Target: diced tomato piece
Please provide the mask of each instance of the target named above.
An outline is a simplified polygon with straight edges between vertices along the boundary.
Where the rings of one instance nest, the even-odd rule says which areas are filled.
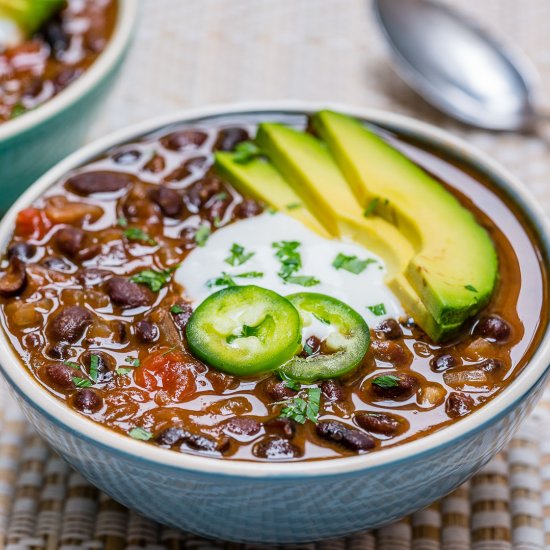
[[[196,384],[195,379],[196,371],[195,366],[197,361],[193,357],[184,351],[174,350],[160,350],[150,355],[144,360],[139,368],[135,370],[134,379],[136,384],[150,391],[163,390],[175,401],[183,401],[196,391]]]
[[[45,235],[52,225],[50,221],[42,210],[35,208],[26,208],[18,213],[16,218],[15,235],[27,238],[40,239]]]

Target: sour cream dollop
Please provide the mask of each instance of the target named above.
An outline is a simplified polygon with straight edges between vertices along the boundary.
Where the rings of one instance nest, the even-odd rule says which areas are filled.
[[[362,246],[351,242],[323,238],[286,214],[266,212],[258,216],[238,221],[218,230],[209,237],[204,246],[194,249],[175,272],[175,281],[184,288],[185,296],[196,306],[211,294],[225,287],[214,283],[225,273],[238,285],[252,284],[272,290],[283,296],[299,292],[319,292],[340,299],[358,312],[372,328],[387,317],[400,318],[404,313],[401,304],[384,282],[386,267],[381,258]],[[302,267],[294,275],[315,277],[320,283],[309,287],[287,282],[278,274],[281,269],[281,261],[276,256],[274,244],[282,241],[296,241],[300,245],[295,249],[301,256]],[[357,274],[332,265],[339,254],[363,260],[371,260],[363,271]],[[231,249],[234,244],[242,246],[245,254],[254,254],[241,265],[232,266],[226,260],[231,257]],[[239,277],[240,274],[263,274],[257,277]]]

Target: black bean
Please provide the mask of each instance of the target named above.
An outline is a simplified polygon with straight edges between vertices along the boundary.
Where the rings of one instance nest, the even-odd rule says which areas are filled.
[[[320,352],[322,343],[320,339],[313,335],[307,339],[303,348],[299,355],[302,357],[306,358],[311,356],[316,355]]]
[[[275,437],[267,439],[255,445],[253,449],[253,454],[257,457],[272,460],[283,460],[298,457],[302,454],[299,448],[288,441],[288,439]]]
[[[248,417],[245,416],[241,417],[235,417],[230,419],[225,423],[224,427],[224,431],[237,436],[241,435],[248,436],[252,436],[258,434],[260,431],[262,426],[260,422],[255,419]]]
[[[44,343],[41,336],[35,332],[31,332],[23,336],[23,343],[25,347],[29,349],[36,350]]]
[[[206,436],[194,434],[181,428],[171,427],[161,432],[155,439],[158,444],[171,447],[180,444],[185,444],[190,448],[196,450],[208,452],[222,452],[228,447],[228,440],[224,438],[216,440]]]
[[[136,323],[136,335],[139,339],[141,341],[145,343],[151,343],[157,340],[159,335],[159,331],[157,326],[155,324],[148,321],[143,320]]]
[[[64,341],[74,343],[82,337],[86,328],[92,322],[93,317],[90,311],[80,306],[70,306],[62,309],[52,320],[50,326],[50,333],[54,340],[59,341]]]
[[[348,427],[342,423],[337,421],[324,421],[318,423],[316,427],[316,433],[321,437],[326,440],[338,443],[347,448],[354,451],[364,451],[369,450],[375,447],[375,441],[373,437],[359,430]]]
[[[457,392],[451,392],[448,397],[445,406],[446,413],[452,418],[455,418],[467,415],[471,412],[474,406],[474,401],[471,396]]]
[[[296,423],[292,420],[288,418],[279,417],[275,417],[267,421],[264,425],[266,431],[279,435],[287,439],[292,439],[296,432]]]
[[[498,343],[503,343],[509,340],[511,333],[510,325],[502,318],[496,315],[491,315],[483,318],[475,325],[474,333],[490,341]]]
[[[214,147],[216,150],[227,151],[233,151],[233,150],[237,144],[250,139],[248,131],[243,128],[237,127],[228,127],[230,128],[225,128],[220,131]]]
[[[57,93],[66,87],[82,73],[82,70],[77,68],[72,67],[68,67],[63,69],[55,76],[54,81],[54,85]]]
[[[75,257],[83,247],[85,236],[85,232],[80,228],[69,226],[67,226],[62,228],[55,233],[55,241],[57,246],[61,252],[71,257]]]
[[[196,238],[197,228],[195,227],[188,226],[183,228],[180,234],[181,240],[178,245],[181,249],[186,250],[190,250],[194,249],[197,245]]]
[[[381,434],[388,436],[392,436],[399,432],[401,425],[400,421],[388,414],[384,413],[364,412],[363,411],[356,413],[355,420],[359,426],[369,432]]]
[[[65,31],[62,20],[58,15],[55,18],[47,20],[40,30],[40,34],[44,40],[51,48],[55,54],[62,52],[68,49],[70,42],[70,35]]]
[[[401,338],[403,336],[403,332],[398,322],[394,318],[390,318],[385,320],[378,324],[375,328],[376,335],[380,338],[384,338],[389,340],[393,340]]]
[[[234,208],[233,214],[236,219],[244,219],[256,216],[263,212],[263,208],[261,204],[254,200],[250,199],[245,199]]]
[[[76,394],[72,399],[72,403],[75,408],[81,412],[90,414],[99,411],[103,405],[103,400],[93,388],[85,388],[77,391]]]
[[[409,398],[418,390],[418,380],[413,376],[402,373],[391,372],[384,376],[391,376],[391,382],[388,384],[382,384],[383,381],[380,376],[376,377],[371,380],[371,388],[376,397],[381,399],[404,400]]]
[[[132,164],[136,162],[140,159],[141,155],[140,151],[134,150],[125,150],[114,154],[112,157],[115,163],[123,165],[127,165]]]
[[[502,360],[491,358],[485,361],[478,367],[485,372],[492,374],[497,374],[501,373],[505,371],[505,366]]]
[[[90,374],[91,372],[92,361],[96,365],[97,371],[97,383],[107,383],[111,381],[113,377],[113,372],[116,366],[116,363],[114,358],[106,353],[101,351],[87,351],[80,357],[87,373]],[[94,356],[96,359],[92,360]]]
[[[11,245],[8,249],[7,254],[8,259],[11,259],[12,257],[16,257],[22,261],[27,261],[31,259],[36,253],[36,246],[25,242],[16,242]]]
[[[164,178],[163,182],[178,182],[183,180],[192,174],[205,170],[208,162],[208,158],[204,156],[197,156],[199,157],[194,157],[187,160],[182,164],[177,167]]]
[[[91,171],[74,175],[67,180],[66,185],[70,190],[83,195],[88,195],[97,193],[114,192],[125,188],[135,181],[135,177],[130,174],[120,172],[98,171]]]
[[[47,347],[46,352],[47,356],[53,359],[62,359],[66,357],[67,351],[67,346],[62,343],[57,343]]]
[[[159,186],[149,191],[149,196],[153,202],[155,202],[160,208],[163,214],[166,216],[174,218],[180,215],[183,209],[183,205],[182,198],[176,190],[163,186]]]
[[[55,389],[60,390],[69,390],[74,389],[73,377],[78,377],[82,375],[79,370],[61,362],[46,365],[45,372],[48,383]]]
[[[397,367],[406,365],[411,359],[410,355],[400,344],[387,340],[374,340],[371,344],[371,348],[376,359],[384,362],[388,362]]]
[[[27,82],[25,84],[22,91],[22,95],[29,98],[34,98],[38,96],[42,92],[44,83],[42,79],[38,77],[33,77]]]
[[[334,380],[326,380],[321,383],[320,389],[321,388],[322,393],[326,400],[333,402],[344,401],[344,392],[343,388],[340,383]]]
[[[229,205],[232,201],[232,197],[230,195],[221,193],[219,197],[215,197],[215,200],[209,205],[207,210],[205,213],[205,217],[210,221],[217,223],[223,218],[227,209]]]
[[[165,158],[160,155],[154,154],[149,161],[145,164],[143,168],[144,170],[155,174],[161,172],[165,169]]]
[[[143,286],[122,277],[113,277],[106,282],[106,290],[113,303],[117,304],[124,308],[133,308],[150,304],[152,300],[151,293]]]
[[[0,278],[0,295],[6,297],[14,296],[22,292],[27,282],[27,276],[24,262],[14,255],[9,261],[8,267]]]
[[[201,208],[215,195],[223,191],[223,186],[220,180],[214,177],[208,177],[200,180],[186,188],[185,193],[186,202],[196,210]]]
[[[90,269],[85,269],[79,272],[77,276],[78,282],[83,286],[94,286],[102,283],[106,280],[111,276],[112,276],[112,272],[103,269],[95,268],[88,268]]]
[[[430,366],[433,371],[438,372],[443,372],[458,365],[456,358],[452,355],[448,354],[444,354],[433,358],[430,362]]]
[[[174,322],[179,329],[184,330],[193,312],[193,309],[190,303],[181,301],[174,305],[177,309],[178,313],[173,312],[171,311]]]
[[[270,378],[265,384],[265,391],[272,400],[277,401],[281,401],[289,398],[296,395],[296,391],[286,386],[285,382],[281,381],[276,378]]]
[[[165,136],[160,140],[163,146],[170,150],[181,151],[200,147],[207,139],[207,134],[198,130],[188,129],[190,130],[182,130],[171,133]]]

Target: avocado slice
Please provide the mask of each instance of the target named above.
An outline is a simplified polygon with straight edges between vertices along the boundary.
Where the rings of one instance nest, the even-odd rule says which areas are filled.
[[[482,309],[489,301],[495,288],[498,272],[498,261],[495,247],[488,233],[476,220],[472,212],[463,207],[457,199],[430,175],[354,118],[330,111],[321,111],[313,116],[313,126],[327,144],[360,204],[366,207],[371,206],[373,211],[395,225],[409,239],[415,251],[405,270],[406,277],[439,325],[459,325]]]
[[[446,339],[456,332],[461,323],[438,323],[425,306],[403,273],[413,257],[414,251],[412,246],[396,227],[379,217],[366,217],[330,153],[323,143],[311,135],[277,123],[264,123],[259,126],[256,142],[281,173],[286,181],[291,184],[311,211],[332,235],[347,238],[364,245],[385,259],[388,272],[386,282],[399,298],[403,306],[430,337],[435,341]]]
[[[239,163],[234,160],[234,154],[230,152],[215,152],[215,168],[218,174],[234,186],[238,191],[262,201],[275,209],[280,210],[293,217],[315,232],[324,237],[330,238],[330,234],[306,208],[298,195],[271,163],[264,159],[256,158],[250,160],[245,163]]]
[[[48,19],[65,4],[64,0],[0,0],[0,45],[9,46],[13,46],[22,41],[34,32]]]

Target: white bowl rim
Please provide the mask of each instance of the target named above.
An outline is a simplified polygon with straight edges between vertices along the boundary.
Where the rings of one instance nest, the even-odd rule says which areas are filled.
[[[550,363],[550,326],[548,326],[538,349],[515,381],[477,411],[459,421],[421,438],[370,454],[315,461],[291,462],[259,462],[240,460],[228,460],[176,452],[138,441],[120,434],[77,413],[49,392],[31,377],[12,348],[4,330],[0,328],[0,356],[2,360],[2,369],[19,395],[51,419],[80,438],[101,446],[111,453],[136,461],[145,461],[159,467],[210,475],[217,475],[248,479],[292,479],[349,474],[375,469],[391,467],[404,460],[410,460],[452,444],[500,418],[532,389],[543,376]],[[10,239],[17,212],[31,204],[51,185],[70,171],[113,147],[175,123],[193,122],[202,118],[242,113],[269,112],[306,113],[328,108],[385,125],[394,126],[460,151],[462,155],[491,173],[495,179],[504,182],[505,191],[512,193],[538,229],[545,248],[550,249],[550,227],[540,206],[518,179],[486,155],[464,141],[438,128],[403,115],[329,102],[286,101],[236,103],[191,109],[160,116],[115,132],[81,148],[53,167],[30,187],[13,205],[0,223],[0,250],[6,246]]]
[[[134,0],[118,0],[118,8],[117,17],[112,35],[106,46],[97,58],[86,71],[58,94],[24,115],[0,124],[0,144],[26,131],[31,129],[62,112],[76,102],[94,88],[98,82],[102,81],[116,64],[124,53],[132,35],[138,12],[138,2]]]

